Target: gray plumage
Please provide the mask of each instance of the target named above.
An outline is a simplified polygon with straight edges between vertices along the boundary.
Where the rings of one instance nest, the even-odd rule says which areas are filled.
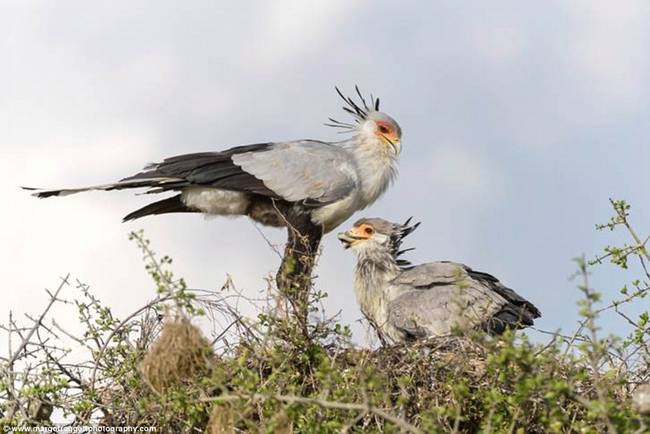
[[[188,154],[168,158],[159,163],[149,165],[142,172],[113,183],[80,188],[45,190],[31,189],[38,198],[67,195],[90,190],[117,190],[139,188],[148,188],[147,193],[177,192],[174,196],[147,205],[127,215],[123,220],[131,220],[144,216],[180,212],[196,212],[219,215],[246,215],[263,224],[273,226],[285,226],[286,221],[282,210],[292,209],[301,213],[309,213],[312,222],[328,232],[359,210],[371,204],[384,192],[396,175],[396,162],[400,150],[401,128],[391,117],[379,111],[379,99],[373,99],[369,107],[357,89],[361,105],[339,93],[346,103],[345,110],[353,115],[355,123],[350,124],[330,119],[333,126],[351,133],[351,137],[339,142],[330,143],[314,140],[303,140],[238,146],[224,151]]]
[[[244,171],[251,174],[257,179],[261,180],[266,187],[284,199],[291,202],[300,202],[320,206],[330,204],[338,201],[349,195],[361,183],[354,163],[349,154],[344,148],[323,142],[309,141],[277,144],[265,152],[249,152],[237,154],[232,157],[232,161]]]
[[[536,307],[490,274],[475,271],[463,264],[445,261],[432,262],[413,266],[398,257],[404,252],[399,250],[402,239],[418,226],[400,225],[381,219],[360,219],[350,231],[338,235],[339,239],[357,255],[357,262],[354,281],[355,290],[361,309],[384,343],[396,343],[424,337],[449,335],[456,329],[482,329],[491,334],[500,334],[509,328],[521,328],[532,325],[534,320],[542,315]]]

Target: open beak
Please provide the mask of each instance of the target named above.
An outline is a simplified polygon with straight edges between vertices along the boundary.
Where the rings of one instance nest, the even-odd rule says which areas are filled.
[[[337,237],[341,242],[343,245],[345,249],[347,249],[352,246],[355,242],[361,239],[362,238],[351,235],[349,232],[342,232],[337,235]]]

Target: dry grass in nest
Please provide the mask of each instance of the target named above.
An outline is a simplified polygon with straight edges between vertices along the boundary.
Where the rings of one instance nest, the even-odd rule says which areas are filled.
[[[373,358],[378,362],[394,365],[401,365],[406,359],[417,359],[432,364],[452,367],[461,365],[465,368],[469,368],[480,375],[484,370],[487,355],[486,349],[481,343],[471,337],[455,336],[445,336],[432,338],[412,343],[381,348],[373,353]]]
[[[438,376],[462,371],[464,375],[474,378],[479,378],[484,375],[486,367],[487,352],[485,347],[472,338],[457,336],[448,336],[428,339],[428,340],[405,346],[397,346],[379,350],[375,354],[375,362],[393,366],[397,375],[399,371],[408,371],[412,369],[423,370],[422,375],[429,378],[435,377],[432,367],[436,367]]]
[[[419,342],[382,348],[368,354],[368,363],[377,367],[386,372],[390,372],[392,377],[408,376],[430,381],[443,380],[446,375],[462,373],[465,378],[480,379],[485,374],[487,353],[485,347],[471,338],[455,336],[433,338]]]
[[[141,363],[140,367],[143,375],[148,384],[158,393],[162,393],[170,387],[194,381],[199,378],[208,374],[213,357],[213,353],[209,342],[203,335],[200,330],[185,317],[171,319],[165,323],[158,338],[150,348]]]

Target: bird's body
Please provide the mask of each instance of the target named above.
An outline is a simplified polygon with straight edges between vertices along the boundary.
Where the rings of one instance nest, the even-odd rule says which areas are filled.
[[[356,211],[373,203],[387,188],[396,175],[396,163],[400,148],[401,130],[395,121],[384,113],[378,111],[379,101],[375,99],[369,108],[359,93],[363,105],[358,105],[352,100],[341,95],[349,106],[343,108],[355,116],[356,124],[347,124],[332,120],[334,126],[348,130],[352,136],[340,142],[305,140],[238,146],[224,151],[189,154],[169,158],[145,168],[142,172],[111,184],[72,189],[38,190],[33,194],[38,197],[61,196],[89,190],[116,190],[136,188],[148,188],[147,193],[177,192],[176,195],[150,204],[127,215],[125,221],[150,215],[178,212],[196,212],[213,215],[235,216],[246,215],[256,221],[268,226],[287,226],[287,212],[309,214],[312,223],[329,232],[348,218]]]
[[[456,329],[483,329],[492,334],[499,334],[509,328],[520,328],[531,325],[541,313],[534,305],[503,285],[492,275],[475,271],[463,264],[445,261],[432,262],[412,267],[405,267],[405,262],[399,259],[399,246],[403,237],[415,228],[404,225],[399,225],[380,219],[363,219],[356,223],[353,229],[338,236],[346,245],[352,247],[357,256],[357,262],[354,281],[355,292],[362,311],[376,330],[383,342],[397,343],[424,337],[449,335]]]

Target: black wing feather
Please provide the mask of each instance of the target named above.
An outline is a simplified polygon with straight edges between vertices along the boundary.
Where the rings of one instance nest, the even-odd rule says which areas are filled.
[[[269,149],[273,144],[267,143],[248,145],[235,147],[222,152],[213,152],[186,154],[168,158],[159,163],[148,166],[144,171],[130,177],[125,178],[121,181],[143,180],[161,178],[179,178],[177,183],[159,184],[154,181],[151,186],[155,188],[155,192],[181,189],[192,185],[218,188],[244,192],[276,198],[277,194],[265,186],[263,182],[234,164],[231,157],[236,154],[246,152],[262,152]]]
[[[534,319],[541,317],[541,312],[536,306],[510,288],[503,285],[497,278],[490,274],[484,272],[476,271],[466,266],[467,272],[471,278],[481,281],[491,290],[503,297],[508,303],[487,322],[484,327],[490,334],[501,334],[508,328],[520,328],[533,325]]]

